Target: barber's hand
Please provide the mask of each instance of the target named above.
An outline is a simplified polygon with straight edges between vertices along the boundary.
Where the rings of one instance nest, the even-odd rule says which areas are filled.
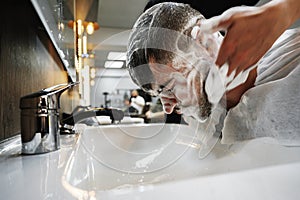
[[[237,69],[235,75],[257,63],[265,53],[266,53],[276,40],[285,30],[289,25],[289,23],[284,15],[285,15],[283,7],[267,6],[264,7],[235,7],[225,11],[222,15],[211,18],[202,22],[201,23],[201,31],[210,32],[210,33],[223,30],[226,31],[226,34],[220,48],[216,62],[217,66],[222,66],[226,61],[229,65],[228,76],[233,70]]]

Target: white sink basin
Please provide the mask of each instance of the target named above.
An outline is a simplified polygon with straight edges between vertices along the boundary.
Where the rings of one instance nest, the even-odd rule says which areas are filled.
[[[74,196],[78,198],[82,197],[82,195],[95,196],[104,191],[110,190],[115,191],[127,191],[133,188],[151,186],[163,183],[171,183],[175,181],[205,176],[238,172],[270,166],[286,164],[300,161],[300,148],[291,148],[269,143],[264,139],[258,139],[230,146],[217,143],[210,154],[203,159],[199,159],[198,152],[201,145],[197,138],[197,133],[188,126],[184,125],[168,124],[135,124],[133,125],[117,125],[94,127],[87,127],[80,136],[76,146],[67,164],[62,180],[63,186]]]

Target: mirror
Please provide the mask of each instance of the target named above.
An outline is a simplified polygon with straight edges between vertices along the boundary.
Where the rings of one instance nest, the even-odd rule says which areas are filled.
[[[142,12],[148,0],[122,0],[122,6],[119,0],[31,0],[32,3],[45,27],[63,62],[69,74],[73,81],[80,81],[82,84],[79,92],[84,103],[82,104],[97,106],[105,104],[103,94],[108,91],[110,99],[114,99],[116,95],[122,96],[122,92],[138,88],[132,81],[125,67],[124,53],[126,52],[128,36],[133,25],[136,20]],[[86,52],[80,58],[84,57],[84,61],[91,68],[85,68],[85,63],[80,67],[81,75],[79,76],[75,66],[78,61],[78,56],[74,50],[74,46],[79,43],[73,30],[75,22],[82,17],[82,23],[91,22],[96,22],[100,27],[91,34],[86,34],[87,38],[86,43]],[[112,61],[116,62],[121,67],[117,69],[107,68],[112,66]],[[122,99],[117,98],[116,102],[122,102]],[[79,79],[82,74],[86,78]],[[111,106],[116,106],[121,103],[116,103]],[[86,25],[83,29],[86,30]]]
[[[64,0],[31,0],[31,1],[41,20],[48,34],[60,57],[68,73],[74,82],[75,80],[76,74],[75,70],[73,66],[74,60],[74,50],[73,44],[74,33],[72,29],[67,27],[67,21],[73,19],[70,8],[74,7],[73,6],[73,1],[68,1],[67,6]]]
[[[81,19],[83,23],[91,22],[99,24],[98,30],[96,30],[91,34],[87,34],[87,51],[94,56],[93,65],[99,70],[103,69],[107,65],[106,61],[116,60],[121,62],[121,69],[126,67],[122,56],[116,56],[110,57],[115,52],[125,53],[129,32],[137,18],[142,12],[148,0],[122,0],[122,6],[119,0],[31,0],[31,1],[46,29],[52,41],[64,64],[72,78],[76,77],[75,63],[74,58],[74,46],[76,38],[74,35],[73,26],[74,19]]]

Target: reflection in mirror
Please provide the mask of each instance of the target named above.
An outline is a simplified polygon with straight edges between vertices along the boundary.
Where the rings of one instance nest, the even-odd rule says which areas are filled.
[[[97,18],[98,0],[85,0],[83,1],[75,0],[74,12],[75,14],[74,21],[69,21],[68,26],[74,30],[74,57],[76,73],[76,81],[80,82],[79,87],[79,93],[81,96],[81,104],[88,107],[91,103],[90,98],[91,94],[90,94],[91,72],[94,66],[94,53],[88,49],[88,37],[94,33],[94,31],[98,30],[99,26],[97,22]]]
[[[79,92],[81,99],[81,104],[86,106],[90,105],[90,86],[91,78],[90,76],[91,72],[94,68],[94,53],[88,50],[88,36],[93,34],[99,27],[97,19],[98,0],[31,0],[52,41],[64,65],[73,81],[77,81],[80,82],[79,87]]]
[[[130,31],[134,23],[143,10],[148,0],[122,0],[122,6],[120,6],[120,0],[31,0],[44,25],[64,64],[69,74],[73,81],[79,81],[80,83],[78,90],[81,99],[80,104],[95,107],[105,105],[103,92],[108,92],[111,99],[116,99],[117,103],[111,105],[114,106],[123,107],[123,95],[121,91],[128,91],[138,88],[132,81],[125,67],[125,60],[124,56]],[[94,33],[90,32],[89,26],[91,21],[94,25]],[[76,36],[78,31],[82,31],[81,37]],[[81,25],[77,23],[81,19]],[[83,29],[77,28],[82,25]],[[97,23],[99,27],[97,31]]]
[[[74,61],[74,49],[73,45],[67,45],[74,42],[65,40],[73,40],[74,37],[73,30],[67,26],[68,22],[74,18],[73,13],[73,0],[31,0],[32,3],[39,16],[55,47],[69,75],[74,82],[76,75],[75,70],[73,65]]]

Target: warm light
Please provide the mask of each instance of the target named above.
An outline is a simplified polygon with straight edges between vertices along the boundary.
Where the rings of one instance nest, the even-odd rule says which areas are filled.
[[[90,76],[93,80],[96,76],[96,72],[95,68],[91,68],[90,71]]]
[[[82,76],[84,77],[88,77],[89,75],[89,69],[90,67],[86,65],[86,67],[85,65],[82,71]]]
[[[85,54],[86,56],[87,52],[87,37],[85,34],[82,38],[83,42],[83,54]]]
[[[82,20],[78,19],[80,20],[77,20],[77,27],[78,25],[77,31],[78,35],[81,35],[83,31]]]
[[[82,39],[80,38],[78,38],[78,55],[81,56],[82,54]]]
[[[95,78],[95,74],[91,74],[90,77],[90,78],[94,79]]]
[[[78,57],[75,57],[75,67],[77,72],[81,71],[82,65],[82,58],[80,57],[76,58]]]
[[[93,80],[91,80],[90,83],[91,86],[94,86],[95,85],[95,81]]]
[[[89,22],[86,27],[86,29],[87,33],[91,35],[92,34],[94,33],[94,24],[91,22]]]
[[[74,21],[70,20],[69,20],[67,24],[70,29],[71,27],[74,31],[75,28],[73,27],[75,26]]]
[[[95,74],[96,69],[95,68],[91,68],[91,73],[94,73]]]
[[[122,68],[123,66],[123,62],[121,61],[106,61],[104,65],[105,68]]]
[[[62,23],[58,23],[58,29],[60,30],[64,30],[64,24],[61,22]]]
[[[96,22],[89,22],[83,21],[79,19],[78,21],[77,19],[78,32],[77,30],[78,35],[81,35],[85,30],[89,35],[90,33],[90,35],[94,33],[94,31],[98,30],[100,27],[98,23]],[[68,26],[69,27],[73,29],[75,32],[75,25],[74,21],[70,20],[69,20],[67,24]],[[78,28],[81,27],[81,29]]]

